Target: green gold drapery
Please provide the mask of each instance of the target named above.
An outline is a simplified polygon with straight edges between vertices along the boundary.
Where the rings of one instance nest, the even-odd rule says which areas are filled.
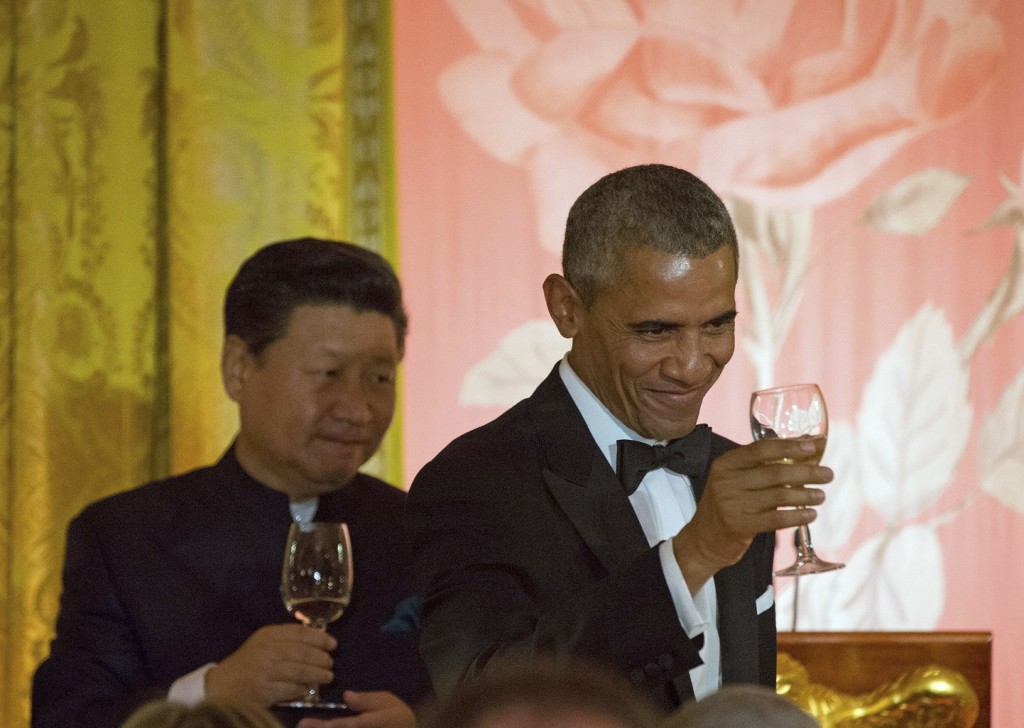
[[[308,234],[346,238],[395,257],[390,68],[390,3],[385,0],[6,0],[0,10],[0,366],[0,542],[5,578],[0,590],[0,725],[27,727],[30,674],[48,649],[58,600],[65,524],[79,509],[98,497],[211,461],[223,451],[236,427],[235,409],[222,393],[218,366],[223,288],[241,260],[265,242]],[[371,469],[392,482],[401,482],[397,426]]]

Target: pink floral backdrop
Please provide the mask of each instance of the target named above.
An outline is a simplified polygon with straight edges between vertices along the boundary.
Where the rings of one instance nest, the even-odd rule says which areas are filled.
[[[975,0],[910,1],[768,0],[395,0],[395,63],[401,264],[412,320],[404,382],[405,480],[454,436],[494,416],[531,391],[567,348],[547,318],[539,286],[547,273],[558,270],[561,229],[570,202],[598,176],[627,165],[658,160],[700,174],[728,201],[741,236],[740,347],[703,409],[703,419],[728,437],[749,442],[745,412],[750,390],[762,385],[816,380],[826,393],[832,426],[825,460],[838,474],[812,531],[819,551],[849,564],[843,571],[800,580],[797,629],[990,630],[994,633],[993,725],[1023,725],[1024,619],[1018,616],[1024,569],[1024,206],[1024,3]],[[778,582],[780,629],[794,627],[794,588]],[[779,563],[793,557],[783,546]]]

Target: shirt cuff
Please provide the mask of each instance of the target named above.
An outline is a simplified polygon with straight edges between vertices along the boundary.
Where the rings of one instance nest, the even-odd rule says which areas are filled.
[[[209,663],[178,679],[172,684],[168,693],[168,700],[190,706],[194,706],[203,700],[205,696],[205,675],[216,663]]]
[[[699,609],[694,598],[691,594],[674,555],[671,538],[659,543],[659,554],[662,571],[681,625],[688,637],[692,639],[706,631],[709,626],[709,622]]]

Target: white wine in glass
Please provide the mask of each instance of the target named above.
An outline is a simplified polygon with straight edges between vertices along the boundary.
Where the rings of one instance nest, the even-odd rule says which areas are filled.
[[[772,438],[805,439],[815,441],[815,454],[807,459],[819,462],[824,452],[828,431],[828,420],[824,397],[816,384],[797,384],[756,391],[751,395],[750,416],[752,435],[755,440]],[[795,563],[774,573],[778,576],[796,576],[825,572],[843,568],[845,564],[825,561],[816,555],[811,540],[809,526],[799,526],[797,537],[797,551]]]
[[[290,527],[282,569],[281,594],[285,607],[301,622],[313,628],[324,631],[327,625],[341,617],[351,598],[353,570],[350,536],[346,524],[323,522],[295,522]],[[313,685],[309,690],[305,700],[288,703],[289,707],[311,707],[328,708],[334,706],[321,701],[318,686]]]

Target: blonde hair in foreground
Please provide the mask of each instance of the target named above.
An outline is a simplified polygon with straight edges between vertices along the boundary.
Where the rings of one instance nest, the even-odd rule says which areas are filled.
[[[136,710],[121,727],[124,728],[282,728],[281,723],[275,719],[269,711],[259,706],[207,701],[191,706],[165,700],[161,700],[145,704]]]

